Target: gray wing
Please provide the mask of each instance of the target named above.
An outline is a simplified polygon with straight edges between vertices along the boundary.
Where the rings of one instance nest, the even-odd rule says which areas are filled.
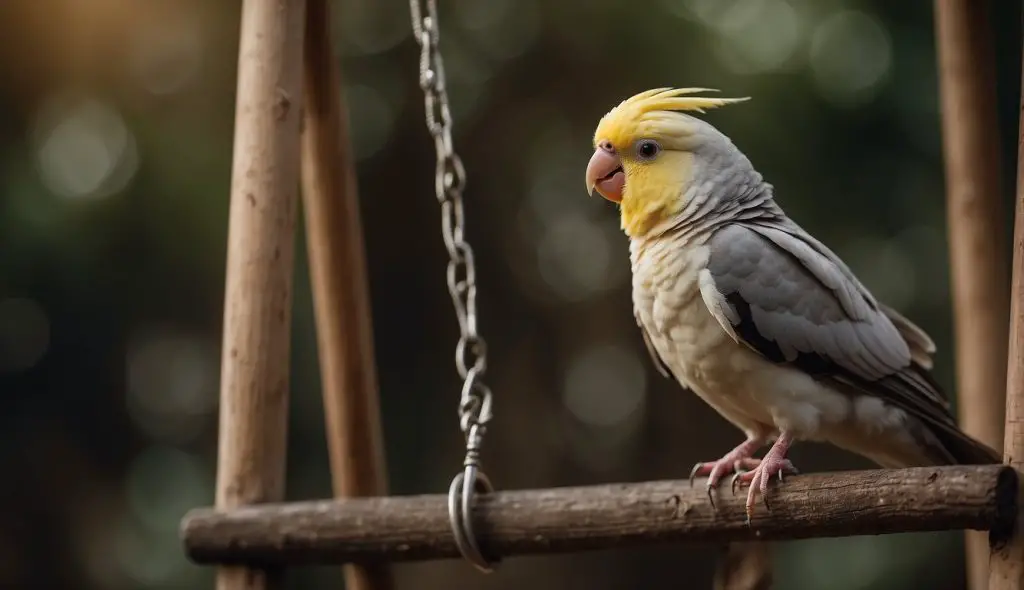
[[[933,346],[925,334],[896,313],[900,329],[890,316],[895,313],[879,304],[834,254],[797,227],[733,223],[716,231],[708,242],[710,251],[707,271],[702,281],[702,295],[721,325],[737,339],[772,362],[794,366],[817,378],[839,385],[841,390],[853,390],[878,396],[939,428],[957,430],[944,394],[927,372],[927,366],[914,358]],[[910,343],[903,333],[915,335]]]
[[[880,305],[881,310],[886,314],[909,345],[913,361],[924,368],[930,370],[933,366],[932,356],[936,351],[935,344],[927,333],[896,311],[884,305]]]

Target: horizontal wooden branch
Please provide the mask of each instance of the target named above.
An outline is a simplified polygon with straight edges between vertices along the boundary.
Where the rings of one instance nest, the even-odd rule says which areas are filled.
[[[702,482],[666,481],[538,490],[504,491],[480,498],[474,512],[484,552],[502,556],[567,552],[667,543],[731,542],[755,539],[790,539],[957,529],[988,530],[997,545],[1011,533],[1017,509],[1017,473],[1009,467],[998,465],[862,471],[794,476],[769,487],[770,514],[760,502],[750,527],[744,523],[744,493],[731,494],[726,481],[716,496],[717,512],[710,505]],[[289,565],[421,560],[459,557],[447,516],[446,495],[417,496],[314,501],[285,504],[248,506],[224,512],[200,508],[187,514],[181,527],[188,557],[199,563],[237,563]]]

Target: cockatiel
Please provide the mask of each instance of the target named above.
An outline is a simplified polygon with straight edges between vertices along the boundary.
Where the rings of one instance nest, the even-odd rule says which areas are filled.
[[[730,139],[710,124],[687,114],[746,100],[689,96],[709,89],[660,89],[645,91],[620,103],[600,120],[594,136],[595,151],[586,169],[586,187],[620,206],[621,226],[630,241],[634,314],[658,370],[694,392],[746,435],[746,440],[716,461],[696,464],[690,478],[706,474],[709,497],[724,475],[733,474],[733,483],[749,483],[746,506],[748,522],[758,493],[764,496],[771,477],[797,471],[785,455],[796,440],[825,441],[868,458],[884,467],[999,463],[999,454],[959,430],[943,392],[930,375],[935,344],[923,330],[876,299],[834,253],[790,219],[774,200],[773,190]],[[774,441],[761,460],[753,453]]]

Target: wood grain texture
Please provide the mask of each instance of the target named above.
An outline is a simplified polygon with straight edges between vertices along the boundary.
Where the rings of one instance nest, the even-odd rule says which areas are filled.
[[[365,251],[346,110],[340,91],[340,78],[330,42],[330,12],[327,0],[308,0],[304,60],[305,109],[302,137],[302,189],[320,368],[334,497],[382,496],[387,494],[386,470],[382,440]],[[393,585],[389,569],[382,564],[371,567],[352,565],[345,566],[345,587],[349,590],[389,590]]]
[[[1014,221],[1013,255],[1010,312],[1010,328],[1005,409],[1004,461],[1019,472],[1024,471],[1024,116],[1019,121],[1017,165],[1016,209]],[[1024,588],[1024,522],[1018,514],[1016,533],[1008,543],[994,548],[990,556],[988,590],[1019,590]],[[1024,115],[1024,82],[1022,82],[1021,106],[1020,113]]]
[[[229,219],[220,394],[220,423],[216,499],[216,507],[224,509],[283,499],[286,447],[293,262],[299,173],[300,68],[305,0],[245,0],[242,4],[230,212]],[[279,585],[281,571],[237,568],[219,568],[216,583],[220,590],[261,590]]]
[[[935,20],[940,88],[941,116],[947,190],[947,212],[954,323],[959,422],[964,431],[999,451],[1002,445],[1006,370],[1008,299],[1008,283],[1004,228],[1005,213],[1000,186],[1000,141],[996,111],[995,61],[988,0],[935,0]],[[983,535],[968,533],[966,541],[968,589],[981,590],[987,587],[989,548]]]
[[[484,550],[502,556],[583,551],[663,543],[716,543],[956,529],[991,530],[996,540],[1004,538],[1016,514],[1018,479],[1014,469],[997,465],[863,471],[795,476],[769,488],[770,515],[760,504],[750,528],[744,523],[744,494],[720,490],[717,514],[709,503],[701,480],[691,487],[687,481],[665,481],[540,490],[505,491],[481,497],[475,511]],[[446,495],[331,500],[239,508],[225,513],[203,508],[190,512],[183,521],[182,536],[189,557],[198,563],[321,564],[422,560],[459,557],[447,517]]]

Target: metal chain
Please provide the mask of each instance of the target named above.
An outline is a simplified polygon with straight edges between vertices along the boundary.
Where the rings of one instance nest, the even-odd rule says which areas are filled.
[[[463,382],[458,410],[459,422],[466,439],[466,451],[463,471],[456,475],[449,488],[448,507],[450,521],[456,543],[462,555],[483,572],[491,572],[498,561],[483,556],[473,528],[471,508],[475,494],[493,492],[492,485],[479,466],[481,448],[487,424],[492,419],[492,393],[483,381],[487,366],[485,341],[478,331],[476,300],[477,289],[473,250],[465,238],[465,222],[462,195],[466,182],[466,174],[461,160],[454,150],[451,133],[451,119],[442,59],[439,50],[439,33],[436,0],[410,0],[413,33],[421,48],[419,81],[425,97],[426,125],[434,141],[437,159],[435,183],[435,193],[441,208],[443,240],[449,255],[447,283],[460,329],[460,335],[455,352],[455,366]],[[426,15],[421,4],[425,1]]]

